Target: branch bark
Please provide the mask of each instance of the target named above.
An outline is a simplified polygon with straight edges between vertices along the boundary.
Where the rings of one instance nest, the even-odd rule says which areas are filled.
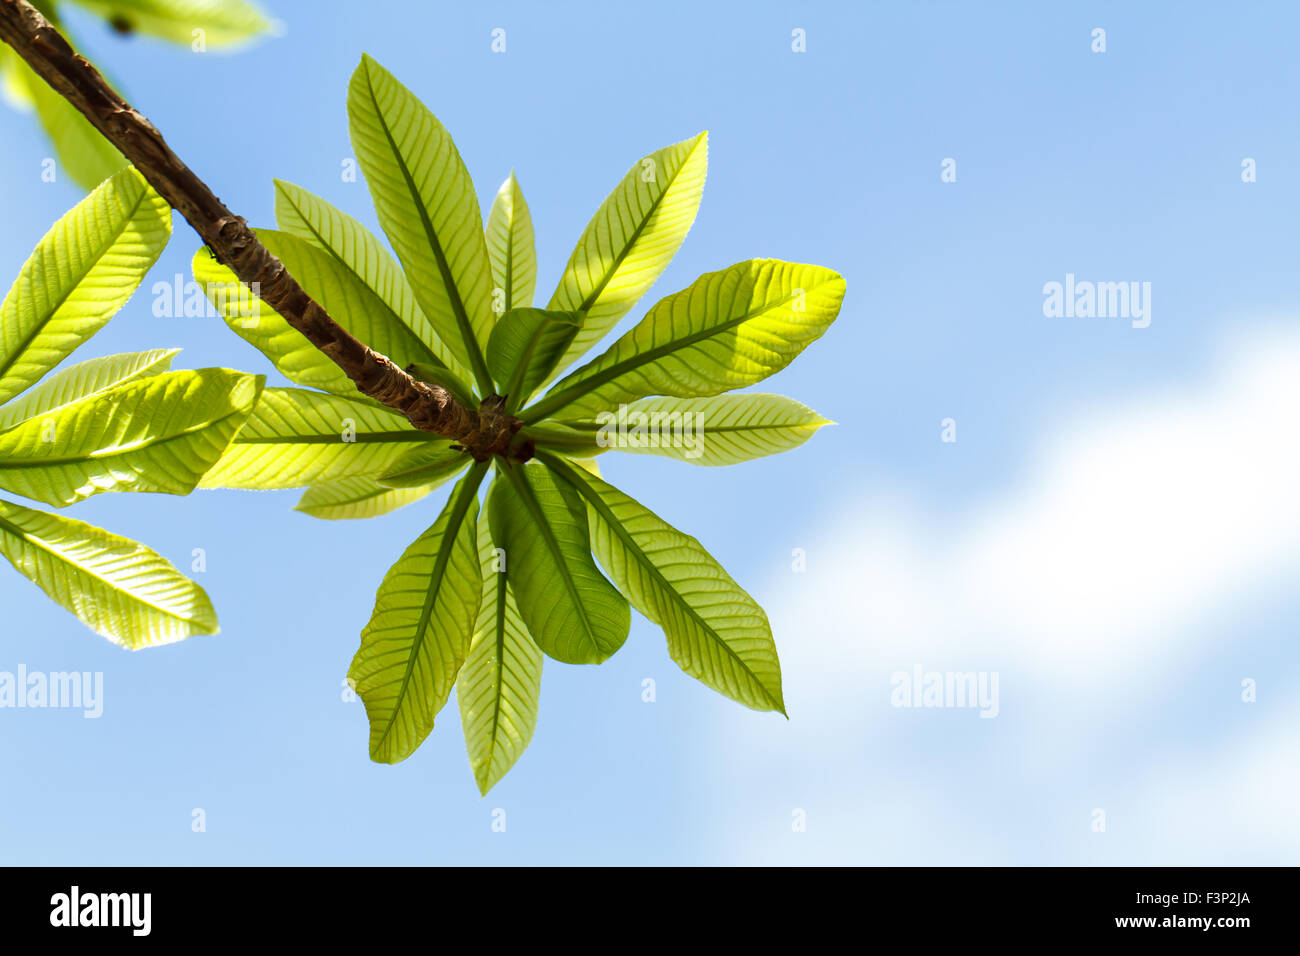
[[[403,414],[414,427],[457,441],[478,461],[486,461],[494,454],[505,454],[520,426],[519,419],[504,414],[499,401],[484,401],[479,409],[467,408],[442,386],[421,382],[349,333],[304,291],[279,260],[263,246],[241,216],[235,216],[177,156],[149,120],[128,104],[87,60],[76,54],[59,32],[27,0],[0,0],[0,38],[14,49],[36,73],[86,117],[126,157],[162,197],[187,220],[219,260],[356,383],[358,391]],[[527,455],[527,443],[510,452],[516,457]]]

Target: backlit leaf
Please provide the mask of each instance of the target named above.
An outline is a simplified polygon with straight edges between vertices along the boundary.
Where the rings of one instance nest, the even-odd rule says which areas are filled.
[[[618,412],[603,413],[594,420],[551,422],[547,425],[562,425],[592,436],[601,446],[625,452],[660,455],[699,465],[717,466],[734,464],[786,451],[802,444],[829,422],[802,404],[779,395],[751,393],[700,398],[654,397],[633,402]]]
[[[44,415],[73,402],[121,384],[167,371],[179,349],[159,349],[142,352],[118,354],[78,363],[52,375],[0,409],[0,432],[24,420]]]
[[[785,712],[777,653],[765,612],[694,538],[680,532],[615,487],[550,455],[543,459],[563,476],[561,480],[579,492],[589,508],[592,546],[601,563],[622,592],[640,612],[665,630],[671,657],[687,673],[721,693],[753,709]]]
[[[707,131],[692,138],[656,151],[633,166],[592,217],[571,256],[548,309],[577,313],[584,321],[556,368],[557,374],[596,344],[646,293],[680,247],[696,217],[707,170]]]
[[[102,492],[153,492],[187,495],[223,453],[250,414],[262,385],[263,378],[223,368],[168,372],[116,386],[0,432],[0,488],[57,506],[69,504]]]
[[[787,366],[805,347],[824,333],[838,313],[846,285],[842,277],[827,268],[768,260],[750,260],[702,277],[686,289],[662,299],[639,323],[602,354],[555,385],[554,389],[520,417],[533,422],[565,410],[560,419],[582,419],[647,396],[706,397],[757,383]]]
[[[347,97],[352,144],[371,192],[377,216],[402,264],[422,310],[458,361],[472,372],[484,395],[491,387],[482,355],[495,320],[490,301],[492,277],[480,211],[473,184],[451,137],[434,115],[405,87],[367,54],[352,76]]]
[[[127,302],[168,241],[171,227],[171,210],[135,170],[127,168],[111,177],[60,218],[41,240],[0,305],[0,405],[31,386],[102,327]]]
[[[467,375],[417,304],[414,292],[398,264],[375,236],[358,221],[317,196],[293,184],[276,180],[276,217],[282,231],[308,241],[331,256],[339,269],[348,273],[371,291],[383,303],[383,311],[411,332],[440,363],[449,366],[460,377]],[[382,343],[370,340],[363,329],[348,327],[367,344],[390,357]]]
[[[382,581],[375,607],[347,676],[365,704],[370,726],[370,756],[377,762],[397,763],[412,754],[433,728],[435,717],[447,700],[469,650],[483,589],[477,547],[477,489],[487,467],[477,464],[458,484],[436,522],[408,548]]]
[[[160,555],[141,544],[75,520],[30,509],[0,500],[0,552],[22,573],[94,631],[129,650],[179,641],[191,635],[217,633],[217,617],[203,589],[180,573]]]
[[[572,664],[601,663],[625,642],[631,621],[628,604],[596,567],[590,552],[586,510],[575,491],[538,464],[500,466],[486,501],[493,540],[506,552],[507,578],[529,632],[540,648],[555,659]]]
[[[368,476],[359,476],[308,487],[294,509],[317,518],[328,520],[351,520],[375,517],[391,512],[422,499],[431,491],[432,487],[392,489],[384,487]]]
[[[532,306],[536,283],[535,241],[531,215],[513,171],[499,189],[489,213],[485,232],[494,285],[493,294],[500,290],[503,312]]]
[[[494,546],[486,521],[480,521],[478,539],[483,579],[483,594],[470,652],[457,679],[457,696],[469,758],[480,792],[484,795],[508,772],[528,746],[537,723],[543,655],[528,634],[506,580],[502,556]]]
[[[405,418],[389,409],[333,395],[294,388],[267,388],[236,440],[201,482],[204,488],[281,489],[309,486],[357,476],[382,474],[413,450],[432,439],[427,433],[413,429]]]

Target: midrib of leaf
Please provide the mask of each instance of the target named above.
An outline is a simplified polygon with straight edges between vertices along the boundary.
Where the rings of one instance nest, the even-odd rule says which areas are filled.
[[[496,692],[494,696],[491,740],[487,763],[487,770],[490,775],[493,760],[497,747],[500,721],[504,665],[504,656],[505,614],[508,595],[505,572],[494,572],[497,576],[497,603],[495,623],[496,668]]]
[[[0,458],[0,466],[7,469],[22,468],[44,468],[93,461],[154,447],[161,447],[223,422],[227,419],[243,413],[239,410],[235,409],[216,418],[189,426],[174,434],[159,438],[146,438],[136,442],[68,457],[29,459]]]
[[[4,378],[46,327],[52,318],[73,294],[91,271],[97,266],[106,252],[121,236],[133,221],[141,205],[149,195],[148,189],[142,189],[129,215],[124,217],[120,226],[105,242],[98,246],[95,255],[88,259],[89,264],[69,286],[50,309],[45,317],[31,332],[0,368],[0,379]]]
[[[512,307],[513,264],[515,240],[514,189],[512,188],[511,192],[512,200],[510,220],[507,231],[505,282],[505,311],[508,312]]]
[[[600,644],[576,585],[553,530],[542,511],[529,482],[514,467],[508,466],[503,469],[511,482],[519,493],[549,549],[556,558],[565,587],[578,611],[585,631],[593,647],[600,649]],[[562,500],[562,506],[567,507]]]
[[[764,423],[737,425],[707,426],[707,433],[771,430],[776,429],[794,429],[820,427],[810,423],[791,423],[780,422],[776,423]],[[599,431],[606,426],[590,420],[566,420],[558,423],[576,430],[591,431]]]
[[[113,591],[121,594],[138,603],[176,620],[186,623],[190,623],[188,619],[152,602],[144,600],[96,571],[91,567],[78,561],[70,555],[56,549],[42,539],[29,533],[0,516],[0,531],[4,531],[24,541],[63,563],[75,568],[79,572],[93,578]]]
[[[600,496],[579,477],[575,479],[574,470],[560,459],[538,449],[536,456],[579,492],[600,514],[627,548],[642,558],[642,567],[650,572],[674,601],[708,634],[715,635],[717,643],[736,663],[777,711],[784,713],[781,707],[755,673],[698,613],[681,596],[626,531],[621,522],[608,507]]]
[[[736,326],[778,308],[782,303],[778,301],[767,303],[740,316],[673,340],[644,352],[638,352],[628,358],[547,396],[519,417],[527,424],[538,421],[627,372],[703,340],[727,331]],[[805,291],[810,292],[831,281],[826,279]]]
[[[388,302],[366,283],[359,273],[336,252],[333,246],[317,229],[302,209],[287,192],[282,192],[287,202],[298,214],[305,226],[319,242],[321,247],[343,268],[356,276],[363,286],[373,293],[377,299],[385,305],[399,321],[399,325],[405,327],[405,323]],[[415,340],[425,354],[430,364],[443,369],[447,369],[447,365],[424,344],[413,330],[408,330],[412,333],[411,338]]]
[[[684,158],[671,178],[659,195],[652,200],[649,210],[635,228],[631,236],[617,255],[612,265],[602,277],[598,285],[584,300],[578,311],[584,314],[590,310],[627,257],[630,253],[651,219],[698,147],[698,142]]]
[[[492,392],[493,385],[458,288],[453,278],[441,244],[433,227],[417,187],[391,133],[387,120],[376,98],[369,69],[365,71],[367,88],[380,124],[405,181],[427,238],[434,254],[455,318],[471,360],[472,371],[485,395]]]
[[[466,514],[486,471],[488,463],[477,463],[467,474],[460,494],[456,499],[439,543],[431,578],[436,584],[427,591],[416,631],[416,635],[408,658],[395,704],[374,750],[385,743],[404,702],[415,662],[418,657],[426,636],[426,630],[435,603],[445,582],[444,572]]]
[[[384,443],[388,442],[401,443],[423,443],[430,440],[414,429],[389,432],[358,432],[353,442],[345,442],[336,434],[322,435],[256,436],[239,435],[233,444],[319,444]]]
[[[504,410],[507,414],[512,414],[521,402],[527,398],[515,395],[522,388],[524,379],[527,373],[529,364],[539,342],[547,330],[549,322],[543,320],[534,332],[517,364],[509,382],[506,386],[507,403]]]

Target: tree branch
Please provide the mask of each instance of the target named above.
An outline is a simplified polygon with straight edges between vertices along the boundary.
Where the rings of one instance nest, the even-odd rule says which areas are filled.
[[[278,259],[263,246],[241,216],[234,215],[170,149],[157,129],[113,90],[91,63],[76,54],[56,29],[27,0],[0,0],[0,35],[37,74],[84,115],[127,158],[162,197],[186,219],[216,256],[273,309],[331,360],[353,381],[360,392],[403,414],[415,427],[459,442],[478,462],[506,452],[519,425],[519,420],[504,414],[498,401],[486,402],[478,409],[467,408],[442,386],[419,381],[343,329],[306,293]]]

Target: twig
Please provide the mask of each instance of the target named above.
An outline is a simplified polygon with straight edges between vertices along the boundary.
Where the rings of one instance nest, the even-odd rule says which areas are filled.
[[[353,380],[360,392],[402,413],[416,428],[458,441],[479,462],[505,452],[519,426],[518,420],[503,414],[498,403],[486,403],[479,409],[468,408],[442,386],[421,382],[342,328],[306,293],[278,259],[263,246],[241,216],[234,215],[170,149],[157,129],[114,90],[91,63],[75,53],[58,31],[26,0],[0,0],[0,36],[56,91],[71,103],[125,156],[162,197],[186,219],[222,263]]]

